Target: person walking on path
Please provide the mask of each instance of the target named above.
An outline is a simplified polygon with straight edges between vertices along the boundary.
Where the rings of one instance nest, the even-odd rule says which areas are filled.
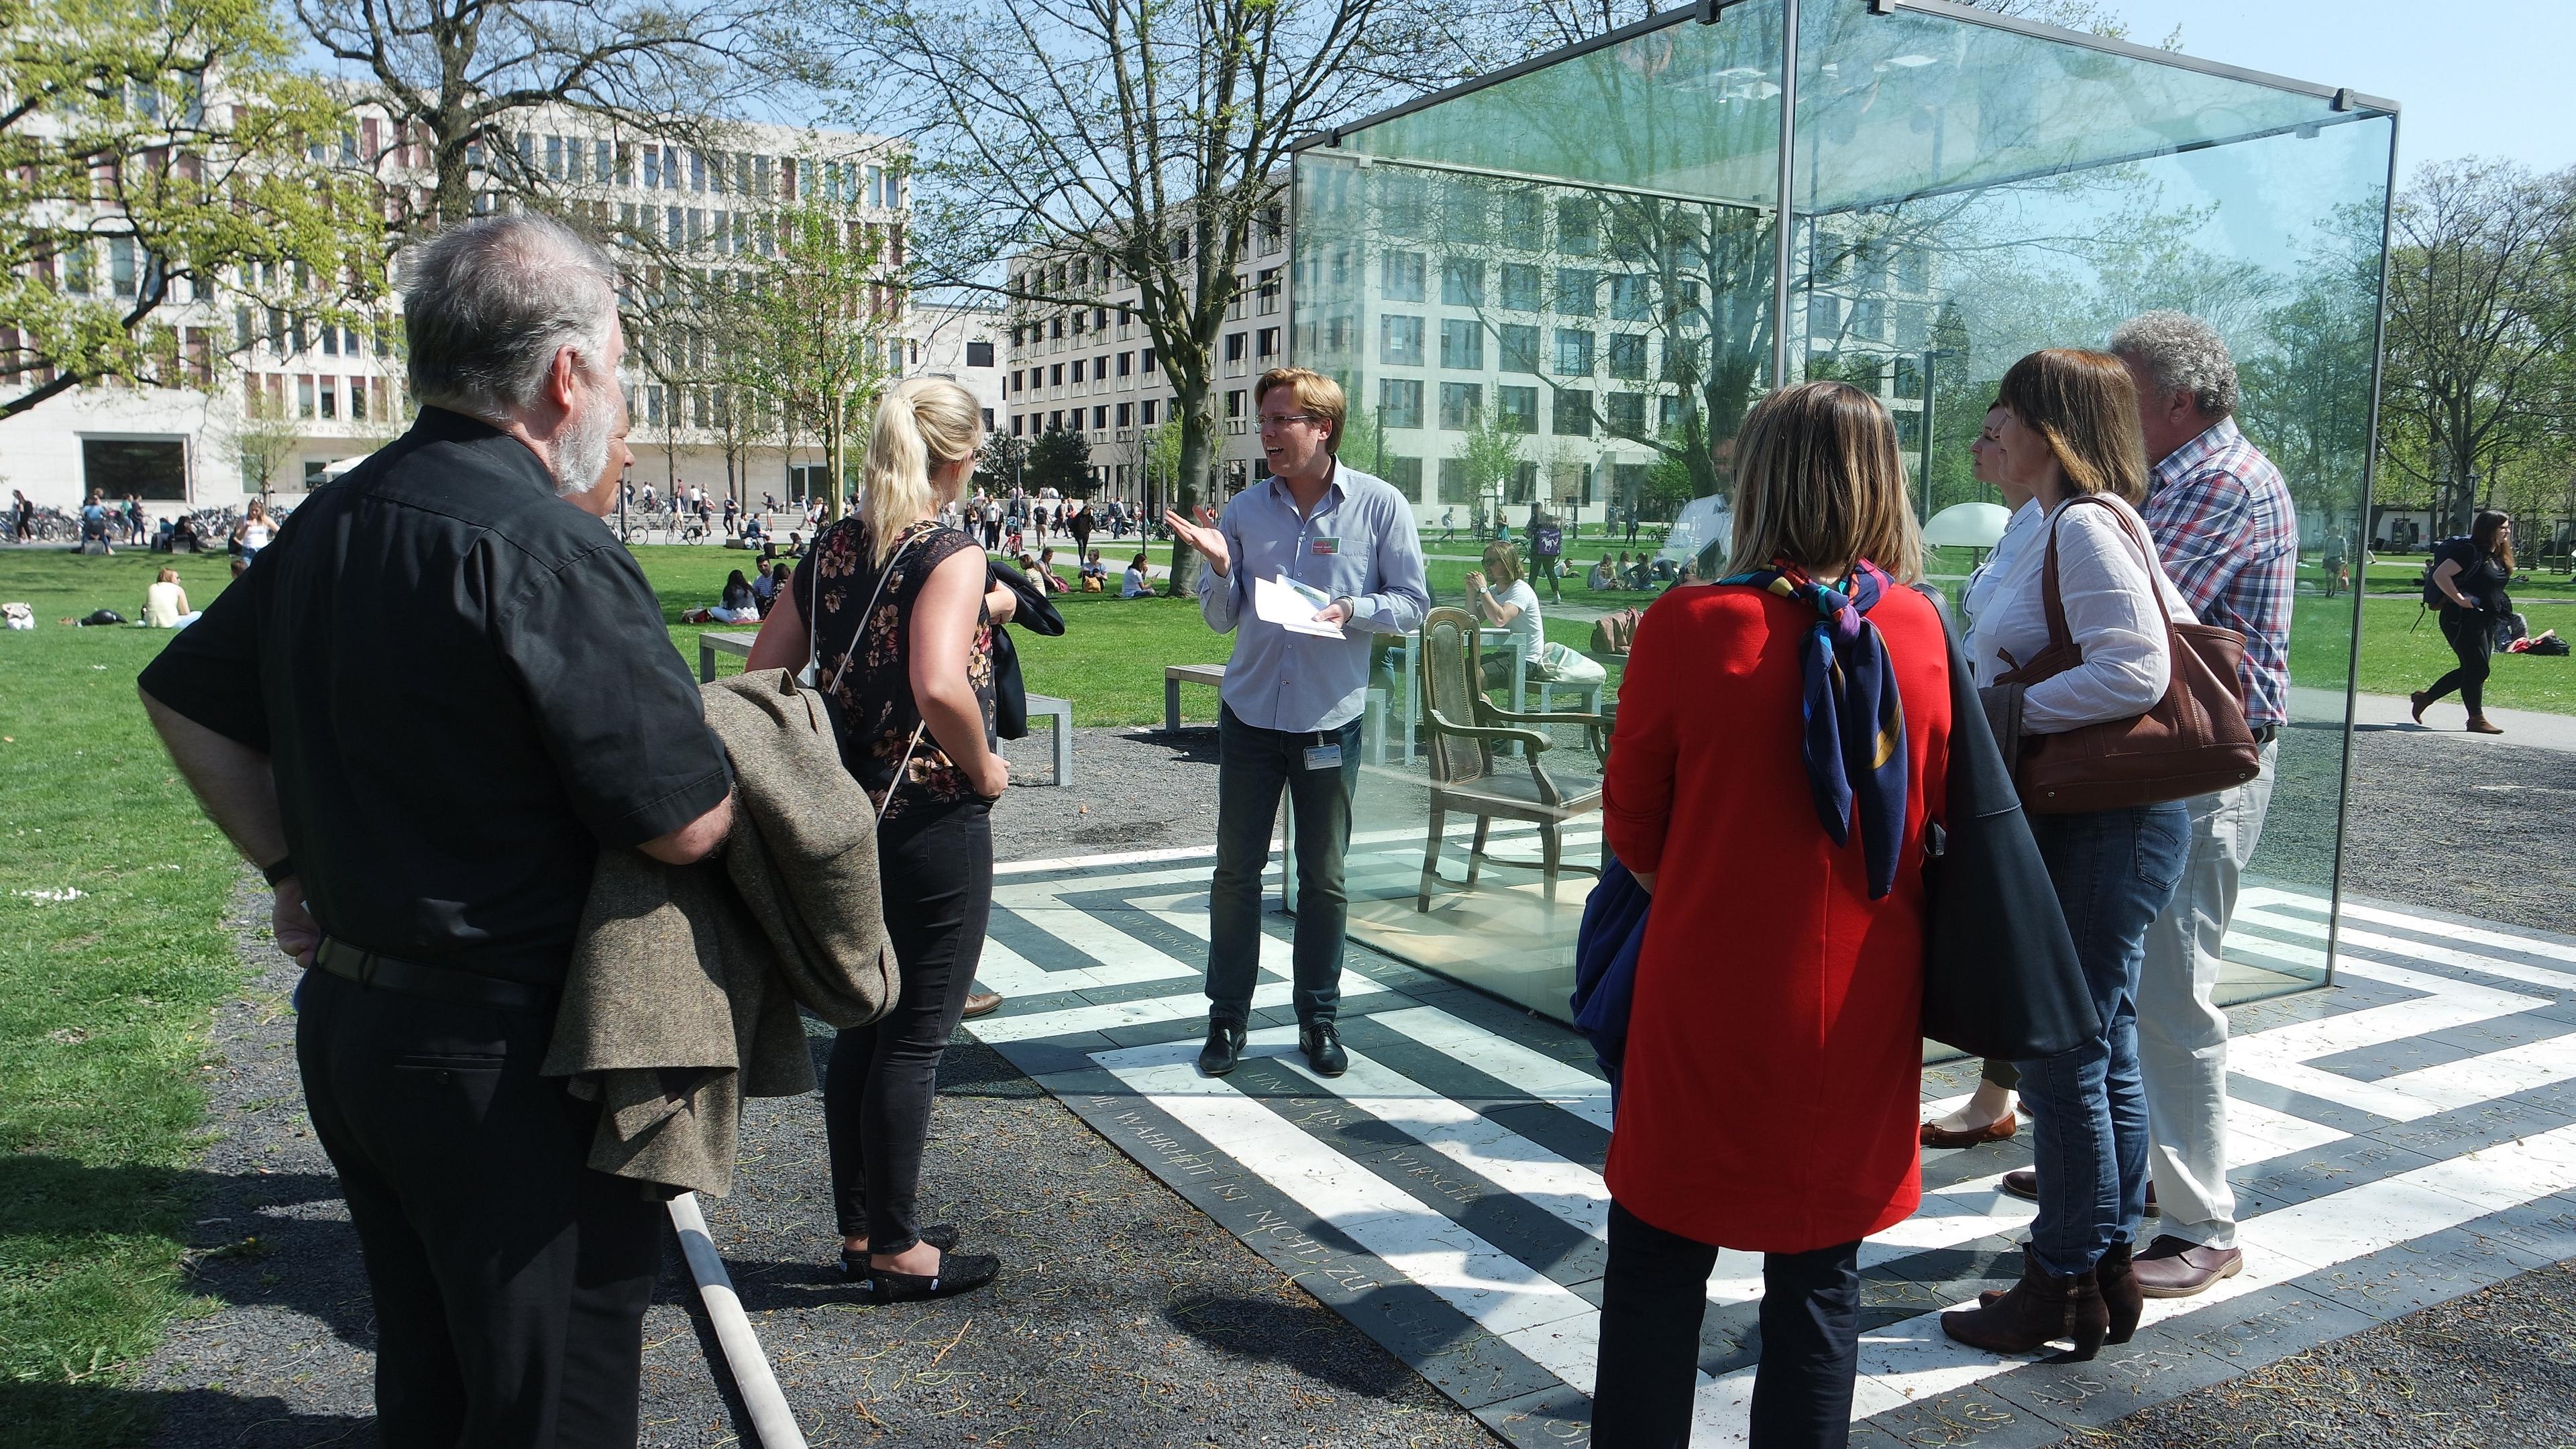
[[[1682,1449],[1690,1440],[1708,1278],[1721,1247],[1764,1254],[1760,1360],[1752,1390],[1751,1442],[1772,1449],[1848,1443],[1861,1321],[1860,1241],[1910,1216],[1921,1199],[1916,1138],[1926,894],[1922,868],[1929,803],[1944,799],[1951,714],[1947,642],[1936,606],[1912,589],[1922,558],[1893,421],[1874,397],[1843,383],[1815,381],[1774,393],[1757,405],[1740,432],[1733,557],[1757,566],[1718,585],[1671,589],[1643,615],[1628,664],[1604,789],[1604,840],[1651,896],[1605,1173],[1610,1195],[1590,1442],[1605,1449]],[[1821,750],[1808,743],[1818,715],[1842,721]]]
[[[1075,500],[1067,505],[1064,527],[1074,540],[1076,559],[1088,558],[1090,539],[1094,531],[1095,519],[1089,505],[1081,500]]]
[[[13,535],[16,542],[27,543],[32,541],[34,530],[35,506],[22,490],[13,490],[13,502],[11,519]]]
[[[878,860],[890,934],[900,971],[900,998],[883,1020],[836,1033],[825,1074],[824,1107],[843,1272],[866,1281],[878,1302],[948,1297],[988,1285],[1001,1268],[997,1255],[956,1252],[954,1230],[917,1222],[919,1183],[941,1057],[967,1006],[989,921],[993,881],[990,813],[1009,780],[994,736],[993,633],[1013,615],[1015,595],[988,580],[988,561],[964,531],[939,526],[935,515],[970,482],[982,425],[974,397],[946,378],[905,378],[884,395],[873,416],[858,507],[820,534],[754,643],[746,668],[800,670],[813,661],[817,683],[838,703],[843,755],[880,809]]]
[[[2260,746],[2260,773],[2244,785],[2189,800],[2189,857],[2178,886],[2147,932],[2137,1003],[2139,1065],[2145,1096],[2153,1197],[2161,1211],[2160,1234],[2137,1255],[2137,1281],[2150,1297],[2188,1297],[2242,1270],[2226,1130],[2228,1019],[2214,997],[2225,967],[2221,953],[2244,871],[2256,852],[2276,777],[2279,730],[2288,722],[2290,634],[2298,548],[2296,505],[2278,469],[2241,433],[2232,415],[2239,396],[2237,371],[2225,343],[2208,323],[2177,311],[2143,313],[2115,330],[2109,343],[2132,377],[2150,474],[2142,515],[2157,546],[2163,571],[2200,623],[2232,629],[2245,640],[2240,675],[2246,718]]]
[[[2483,713],[2483,685],[2489,674],[2496,622],[2510,610],[2506,589],[2515,566],[2510,516],[2499,511],[2478,512],[2467,537],[2446,540],[2435,546],[2427,585],[2441,598],[2437,622],[2458,661],[2456,667],[2410,698],[2413,719],[2420,725],[2427,707],[2457,690],[2467,708],[2469,733],[2503,734]]]
[[[1547,585],[1551,602],[1561,603],[1560,563],[1563,550],[1563,528],[1552,515],[1534,513],[1528,532],[1532,569]]]
[[[421,406],[411,430],[300,506],[261,564],[233,583],[141,675],[144,708],[211,818],[270,882],[278,947],[310,968],[298,987],[297,1056],[315,1134],[337,1170],[372,1288],[379,1429],[386,1444],[545,1449],[636,1443],[643,1315],[660,1271],[667,1218],[659,1203],[587,1164],[600,1108],[539,1073],[599,851],[636,849],[670,864],[701,860],[722,846],[732,823],[731,774],[641,568],[601,524],[627,457],[614,265],[560,223],[523,213],[475,219],[431,238],[403,266],[409,385]]]
[[[1418,626],[1429,604],[1423,560],[1409,504],[1392,486],[1337,460],[1347,403],[1339,383],[1306,368],[1275,368],[1263,374],[1253,391],[1269,478],[1235,496],[1215,521],[1164,514],[1173,534],[1204,559],[1196,587],[1202,615],[1212,629],[1237,635],[1220,693],[1217,857],[1211,890],[1208,966],[1209,1031],[1198,1065],[1211,1076],[1232,1072],[1242,1053],[1258,970],[1262,881],[1282,792],[1293,816],[1298,879],[1292,998],[1303,1052],[1320,1075],[1336,1076],[1348,1067],[1336,1022],[1347,910],[1344,869],[1373,634],[1404,635]],[[1256,582],[1279,579],[1325,600],[1314,620],[1343,629],[1342,638],[1302,633],[1258,616],[1251,601]]]
[[[2033,836],[2057,892],[2101,1027],[2091,1039],[2053,1057],[2018,1062],[2021,1098],[2032,1114],[2034,1170],[2025,1185],[2038,1202],[2019,1283],[1974,1307],[1943,1314],[1942,1328],[1953,1339],[1997,1354],[2021,1354],[2067,1339],[2077,1359],[2090,1359],[2103,1342],[2126,1343],[2139,1322],[2143,1284],[2132,1262],[2145,1207],[2150,1115],[2140,1067],[2141,975],[2149,927],[2171,899],[2189,854],[2190,812],[2183,801],[2029,817]],[[2060,349],[2031,354],[2008,370],[1998,390],[2005,414],[1996,431],[1996,466],[2042,508],[2041,565],[2003,583],[1977,623],[1978,675],[2018,693],[2023,733],[2042,737],[2140,715],[2165,695],[2171,669],[2169,622],[2191,622],[2190,605],[2165,575],[2133,505],[2148,486],[2136,390],[2121,359],[2108,353]],[[2006,682],[2017,661],[2035,659],[2051,642],[2045,560],[2054,547],[2065,629],[2080,652],[2080,664],[2027,685]]]

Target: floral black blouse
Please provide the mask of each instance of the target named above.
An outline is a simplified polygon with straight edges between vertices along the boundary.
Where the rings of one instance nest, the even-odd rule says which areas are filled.
[[[891,822],[907,814],[978,799],[970,781],[925,729],[913,750],[903,785],[889,807],[885,798],[921,718],[909,680],[910,624],[922,589],[937,566],[956,553],[976,546],[966,533],[925,521],[905,530],[881,593],[863,525],[854,516],[824,529],[793,576],[793,598],[810,618],[819,657],[817,679],[839,706],[843,760]],[[989,745],[996,744],[992,621],[980,607],[968,669]],[[877,597],[869,619],[857,618],[874,593]]]

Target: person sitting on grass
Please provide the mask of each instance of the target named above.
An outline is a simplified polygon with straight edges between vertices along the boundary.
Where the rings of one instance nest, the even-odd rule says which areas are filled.
[[[1611,568],[1608,557],[1604,555],[1598,559],[1586,575],[1586,587],[1595,591],[1615,590],[1618,586],[1616,577]]]
[[[1122,577],[1121,599],[1131,599],[1150,596],[1151,592],[1148,557],[1146,551],[1138,550]]]
[[[741,570],[737,569],[730,572],[718,605],[712,608],[688,611],[681,617],[684,623],[725,623],[758,622],[762,616],[759,597]]]
[[[142,612],[142,621],[146,627],[172,629],[183,628],[197,620],[200,615],[191,609],[184,589],[174,568],[165,567],[159,570],[156,582],[148,586]]]
[[[1087,593],[1099,593],[1105,591],[1106,569],[1098,549],[1093,549],[1088,554],[1080,570],[1080,590]]]
[[[777,600],[786,596],[790,589],[794,566],[781,560],[765,577],[770,585],[770,595],[763,603],[763,615],[776,606]]]
[[[1055,551],[1051,546],[1042,549],[1033,578],[1049,594],[1071,592],[1072,586],[1056,572],[1054,564]]]

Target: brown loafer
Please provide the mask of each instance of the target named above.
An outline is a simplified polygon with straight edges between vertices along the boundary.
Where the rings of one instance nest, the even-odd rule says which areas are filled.
[[[2011,1195],[2035,1202],[2038,1198],[2037,1175],[2034,1168],[2022,1168],[2007,1172],[2000,1183],[2001,1189]],[[2156,1198],[2154,1185],[2150,1183],[2146,1187],[2144,1213],[2145,1217],[2160,1217],[2161,1213]]]
[[[2483,717],[2473,717],[2467,721],[2465,728],[2467,732],[2489,735],[2500,735],[2506,732]]]
[[[2003,1116],[1981,1127],[1955,1131],[1942,1128],[1932,1121],[1922,1122],[1920,1141],[1923,1148],[1958,1149],[2012,1138],[2017,1133],[2018,1123],[2016,1113],[2008,1109]]]
[[[2199,1295],[2220,1279],[2236,1276],[2244,1267],[2241,1249],[2204,1247],[2172,1235],[2159,1235],[2145,1252],[2134,1257],[2132,1266],[2140,1294],[2147,1298],[2182,1298]]]
[[[2423,724],[2423,713],[2434,700],[2426,691],[2414,691],[2409,696],[2413,721],[2418,725]]]
[[[961,1019],[971,1019],[988,1015],[997,1010],[1005,999],[1001,993],[977,990],[970,993],[961,1014]]]

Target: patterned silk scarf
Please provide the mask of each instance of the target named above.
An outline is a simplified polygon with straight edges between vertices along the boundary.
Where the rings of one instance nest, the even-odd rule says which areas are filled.
[[[1752,586],[1812,606],[1821,617],[1802,646],[1804,731],[1802,750],[1818,819],[1836,845],[1846,844],[1857,805],[1872,899],[1888,896],[1894,882],[1907,805],[1909,757],[1901,697],[1882,635],[1866,616],[1894,585],[1872,562],[1859,561],[1839,588],[1817,582],[1786,560],[1775,560],[1771,567],[1728,576],[1720,584]]]

